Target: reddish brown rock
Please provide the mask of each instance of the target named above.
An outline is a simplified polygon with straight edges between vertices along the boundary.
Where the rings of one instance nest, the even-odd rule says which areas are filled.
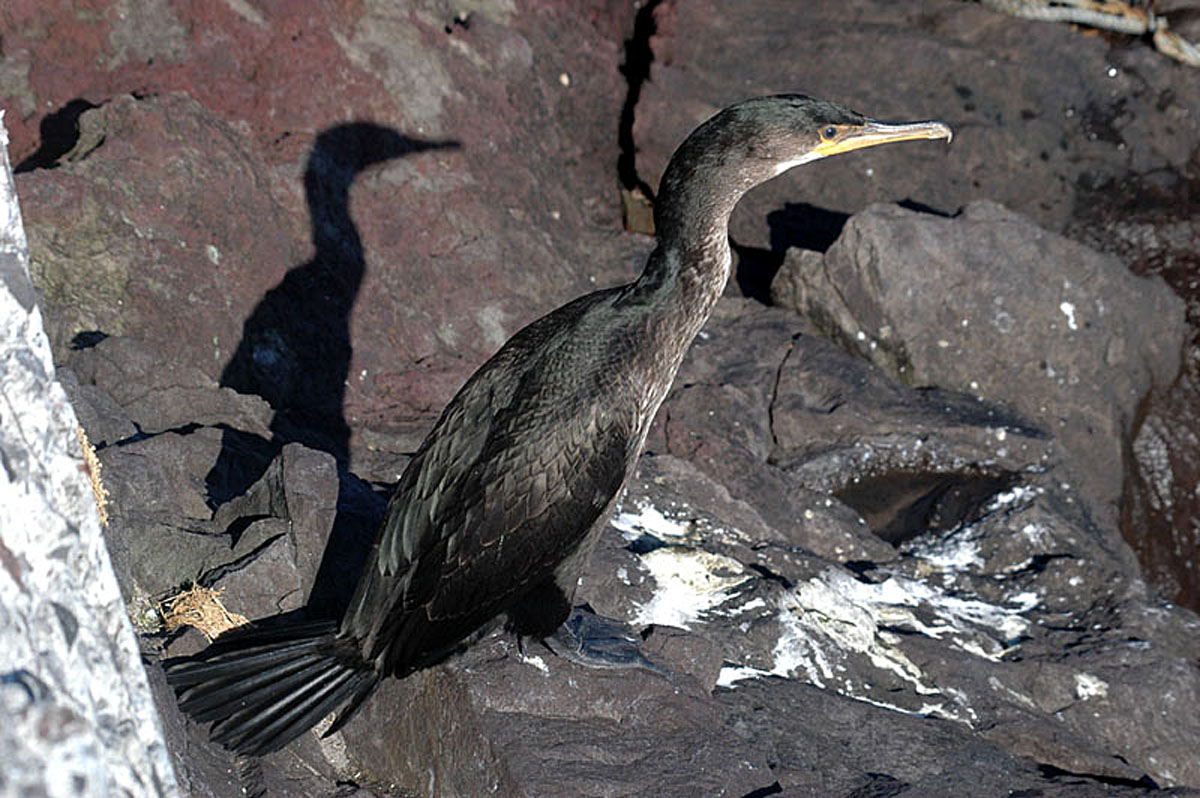
[[[357,434],[436,413],[475,365],[527,321],[574,295],[630,275],[643,244],[616,231],[619,217],[611,173],[620,93],[618,18],[607,6],[524,14],[504,4],[454,14],[433,3],[408,7],[350,3],[318,13],[219,6],[158,9],[153,36],[130,29],[118,3],[69,28],[68,45],[46,33],[66,10],[32,4],[9,8],[7,48],[15,68],[31,64],[20,90],[39,97],[18,150],[33,154],[31,126],[38,111],[80,97],[100,107],[81,114],[81,140],[62,168],[29,171],[19,177],[38,280],[55,320],[55,344],[60,350],[79,331],[94,330],[152,340],[167,357],[192,364],[244,391],[247,385],[223,374],[263,296],[304,270],[337,271],[338,310],[297,307],[285,324],[276,313],[267,337],[342,341],[335,353],[317,354],[322,385],[296,390],[284,405],[323,416],[337,442],[318,444],[345,461],[347,421]],[[439,142],[447,148],[421,155],[419,146],[355,175],[337,199],[306,194],[302,179],[323,132],[362,118],[416,142]],[[332,253],[319,234],[326,223],[362,244],[357,253]],[[316,300],[320,283],[290,289]]]

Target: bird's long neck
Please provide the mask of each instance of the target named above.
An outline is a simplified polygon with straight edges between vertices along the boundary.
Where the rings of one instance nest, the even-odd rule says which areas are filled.
[[[723,291],[730,272],[731,263],[728,239],[728,224],[731,213],[743,194],[762,180],[759,176],[748,173],[743,162],[717,158],[710,147],[698,147],[689,139],[674,156],[663,177],[655,204],[655,220],[658,244],[638,282],[639,286],[657,293],[661,305],[692,320],[697,331]]]
[[[705,323],[725,287],[732,266],[727,227],[732,210],[746,190],[761,181],[749,179],[738,165],[707,156],[703,148],[695,158],[684,144],[674,156],[660,184],[655,213],[658,244],[639,279],[631,287],[629,299],[645,309],[645,326],[641,328],[647,339],[639,349],[645,362],[635,372],[652,377],[638,386],[642,441],[650,422],[669,389],[686,350]]]

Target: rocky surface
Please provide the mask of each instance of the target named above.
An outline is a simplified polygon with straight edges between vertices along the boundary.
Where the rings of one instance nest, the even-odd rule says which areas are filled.
[[[402,451],[413,441],[388,437],[405,421],[436,413],[470,371],[521,326],[568,297],[633,274],[641,247],[620,235],[609,152],[624,87],[617,68],[622,15],[600,3],[571,10],[520,13],[506,1],[464,8],[440,4],[345,3],[317,13],[281,7],[268,19],[244,4],[145,9],[126,16],[123,3],[71,25],[73,36],[55,35],[62,10],[32,2],[5,5],[6,57],[15,98],[30,93],[55,106],[76,99],[77,142],[51,159],[68,167],[24,172],[21,178],[34,250],[33,269],[51,317],[51,342],[62,352],[80,332],[97,331],[151,341],[169,360],[194,366],[222,384],[246,390],[270,381],[279,443],[300,437],[347,463],[350,430],[369,439],[354,445]],[[18,101],[16,157],[30,170],[50,157],[32,136],[37,108]],[[489,299],[467,310],[458,302],[465,284]],[[131,18],[149,14],[157,34],[131,27]]]
[[[824,161],[762,186],[741,202],[730,227],[741,258],[736,277],[741,292],[764,299],[789,247],[826,250],[850,214],[874,202],[899,202],[950,214],[977,198],[994,199],[1052,232],[1059,232],[1119,257],[1138,273],[1161,274],[1189,304],[1189,337],[1180,378],[1152,395],[1136,413],[1137,440],[1122,476],[1121,528],[1164,596],[1200,609],[1200,561],[1188,554],[1200,548],[1200,441],[1193,432],[1200,425],[1200,284],[1197,279],[1200,117],[1188,98],[1200,96],[1200,71],[1173,64],[1131,37],[1095,35],[1069,26],[1010,19],[972,3],[893,3],[862,0],[837,5],[712,0],[701,4],[662,2],[654,8],[650,78],[641,89],[636,117],[637,173],[654,186],[675,144],[699,119],[748,94],[796,90],[842,100],[881,119],[934,115],[952,125],[956,136],[949,148],[917,147],[903,154],[892,148]],[[1200,16],[1197,3],[1186,0],[1158,6],[1182,32]]]
[[[953,220],[932,217],[895,206],[872,206],[851,219],[825,255],[792,249],[772,286],[774,303],[799,310],[840,341],[899,380],[915,386],[942,386],[1005,404],[1054,434],[1076,465],[1064,466],[1060,479],[1070,482],[1104,527],[1115,527],[1123,486],[1122,461],[1140,404],[1152,389],[1165,389],[1177,378],[1185,333],[1184,303],[1162,282],[1137,279],[1118,260],[1041,229],[1030,221],[990,202],[968,204]]]
[[[182,789],[194,795],[238,795],[246,784],[280,795],[423,794],[736,795],[1197,794],[1198,619],[1149,588],[1120,532],[1173,524],[1161,548],[1187,544],[1194,475],[1195,305],[1185,311],[1159,281],[1132,278],[1123,267],[1162,274],[1178,291],[1194,278],[1195,216],[1185,210],[1200,124],[1190,104],[1200,78],[1138,43],[998,17],[970,3],[648,3],[346,2],[306,11],[240,3],[97,3],[93,13],[20,0],[1,9],[0,97],[11,113],[35,278],[63,383],[100,452],[113,501],[109,543],[123,594],[143,627],[148,671]],[[673,146],[701,118],[744,95],[785,89],[833,97],[883,118],[942,117],[957,131],[952,145],[907,144],[812,164],[751,194],[734,215],[737,279],[685,363],[619,514],[584,576],[584,599],[645,629],[645,650],[673,673],[585,671],[494,630],[445,664],[385,686],[339,736],[305,738],[261,763],[233,762],[179,715],[155,660],[199,649],[202,635],[154,632],[152,603],[191,580],[225,589],[228,608],[254,618],[281,612],[335,613],[350,587],[392,481],[459,382],[521,324],[591,287],[630,278],[652,243],[622,230],[619,183],[653,186]],[[1132,196],[1160,203],[1121,226],[1112,219]],[[1186,595],[1190,566],[1148,569]]]
[[[0,349],[0,463],[4,463],[0,491],[0,631],[5,653],[0,668],[0,703],[5,721],[0,727],[0,794],[53,796],[117,794],[161,796],[178,795],[157,713],[150,696],[138,649],[105,546],[92,480],[100,477],[86,464],[75,414],[56,376],[28,272],[28,250],[7,153],[8,140],[0,111]]]

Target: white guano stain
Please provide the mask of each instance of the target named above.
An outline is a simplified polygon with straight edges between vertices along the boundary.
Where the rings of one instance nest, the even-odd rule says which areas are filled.
[[[1077,698],[1084,701],[1095,698],[1107,697],[1109,686],[1107,682],[1089,673],[1082,672],[1075,674],[1075,693]]]
[[[641,556],[641,563],[655,580],[656,589],[650,600],[638,606],[634,621],[638,625],[658,624],[688,629],[706,614],[731,598],[734,589],[752,578],[735,559],[701,550],[682,547],[665,547],[648,552]]]
[[[636,540],[645,533],[663,539],[684,539],[688,530],[686,524],[669,518],[652,505],[641,503],[633,512],[622,510],[609,523],[621,532],[625,540],[630,541]]]
[[[1069,329],[1077,331],[1078,327],[1075,315],[1075,307],[1073,303],[1066,301],[1060,303],[1059,308],[1066,318]]]
[[[851,680],[850,657],[864,657],[874,667],[909,685],[916,695],[947,697],[945,702],[929,700],[919,709],[887,706],[907,713],[936,715],[970,725],[977,719],[965,696],[939,687],[906,655],[898,628],[946,642],[966,653],[998,662],[1028,630],[1031,622],[1021,615],[1039,605],[1041,598],[1031,590],[1014,594],[1001,605],[955,596],[927,582],[897,574],[875,583],[864,582],[835,565],[766,599],[759,596],[740,604],[731,600],[755,577],[737,560],[690,545],[695,537],[688,523],[677,521],[647,503],[633,511],[619,513],[612,523],[628,541],[651,535],[669,544],[640,555],[640,563],[654,580],[654,592],[649,600],[635,606],[635,623],[687,627],[718,614],[737,615],[766,605],[772,610],[779,629],[769,663],[725,663],[716,684],[731,689],[743,680],[770,676],[801,679],[816,686],[871,703],[880,703],[869,684],[859,684]],[[942,571],[969,570],[980,563],[979,545],[965,536],[950,536],[912,552]],[[993,501],[1000,507],[1027,500],[1035,493],[1018,487]]]

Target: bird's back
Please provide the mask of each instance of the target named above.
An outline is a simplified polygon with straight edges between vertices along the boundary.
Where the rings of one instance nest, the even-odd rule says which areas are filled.
[[[405,673],[439,658],[463,638],[531,590],[552,580],[555,568],[578,547],[615,498],[639,449],[646,424],[635,355],[647,331],[645,315],[637,306],[617,307],[626,287],[589,294],[528,325],[470,378],[446,409],[402,475],[356,593],[342,624],[342,634],[360,641],[365,658],[386,673]]]

